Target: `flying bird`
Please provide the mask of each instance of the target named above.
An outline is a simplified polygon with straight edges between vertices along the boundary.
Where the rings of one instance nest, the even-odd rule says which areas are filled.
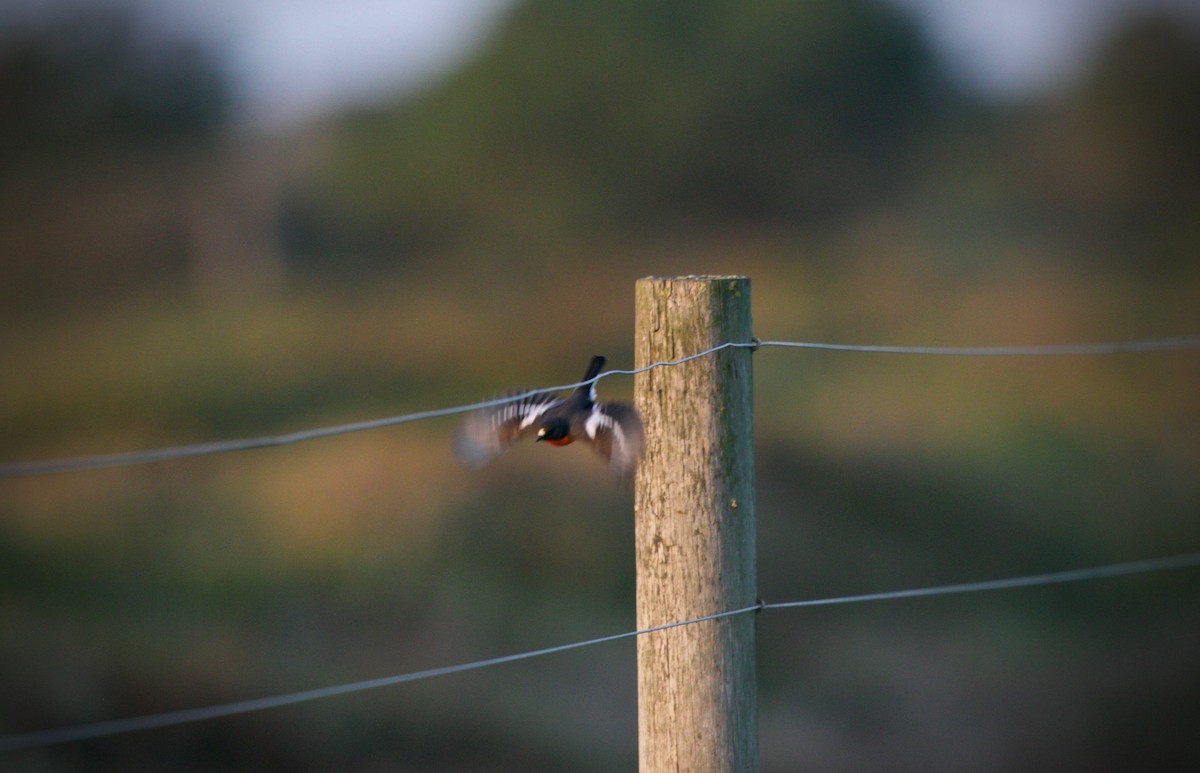
[[[629,478],[635,470],[644,446],[643,424],[635,408],[623,402],[596,402],[595,379],[606,361],[604,356],[594,356],[581,381],[585,382],[565,398],[543,393],[478,411],[469,415],[462,423],[455,441],[455,452],[464,463],[473,467],[481,467],[519,439],[528,437],[556,446],[565,446],[577,440],[587,443],[601,455],[620,478]]]

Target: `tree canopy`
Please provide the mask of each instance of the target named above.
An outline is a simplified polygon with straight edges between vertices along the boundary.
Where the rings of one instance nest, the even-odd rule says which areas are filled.
[[[828,217],[886,194],[904,177],[907,146],[927,115],[938,86],[930,52],[909,18],[888,6],[866,0],[777,0],[748,4],[717,0],[660,2],[533,0],[518,5],[484,53],[444,84],[413,102],[361,116],[345,125],[337,189],[352,194],[354,207],[420,233],[445,233],[440,226],[486,221],[492,226],[522,220],[594,229],[618,223],[626,229],[731,221]]]

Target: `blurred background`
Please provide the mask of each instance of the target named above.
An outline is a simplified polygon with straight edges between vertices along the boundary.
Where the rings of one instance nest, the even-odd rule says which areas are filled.
[[[764,339],[955,346],[1069,343],[1200,333],[1200,15],[1194,2],[878,0],[667,0],[241,1],[10,2],[0,6],[0,462],[101,453],[282,432],[471,402],[506,389],[572,382],[594,352],[631,368],[634,279],[651,274],[742,273],[753,277],[755,332]],[[267,450],[0,482],[0,735],[225,702],[491,657],[633,629],[632,499],[584,449],[518,448],[481,473],[463,471],[450,454],[452,417]],[[761,596],[782,601],[1035,573],[1200,550],[1200,358],[1195,352],[979,361],[768,349],[755,354]],[[1200,600],[1195,573],[1177,572],[1031,590],[762,614],[759,620],[762,769],[1193,769],[1200,761]],[[635,645],[625,642],[299,706],[8,755],[9,770],[632,770],[636,763]],[[629,398],[631,378],[602,381],[604,397]]]

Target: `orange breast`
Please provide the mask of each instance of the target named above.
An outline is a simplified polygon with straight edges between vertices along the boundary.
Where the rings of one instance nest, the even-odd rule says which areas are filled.
[[[572,443],[574,439],[569,435],[562,438],[551,440],[545,440],[544,442],[557,446],[564,446]]]

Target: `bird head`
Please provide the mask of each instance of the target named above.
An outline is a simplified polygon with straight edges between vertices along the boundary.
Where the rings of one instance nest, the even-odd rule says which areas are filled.
[[[541,425],[537,431],[536,436],[536,441],[554,441],[561,440],[569,434],[569,424],[564,418],[551,418]]]

